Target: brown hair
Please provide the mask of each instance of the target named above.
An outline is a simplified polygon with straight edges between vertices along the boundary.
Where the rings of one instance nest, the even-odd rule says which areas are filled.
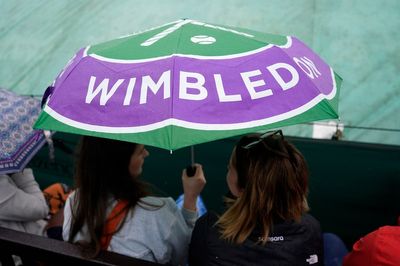
[[[132,177],[129,172],[129,163],[132,155],[137,147],[137,144],[101,138],[84,136],[81,140],[78,153],[74,178],[76,186],[76,193],[74,202],[71,202],[72,220],[69,238],[69,242],[73,242],[74,238],[84,225],[87,226],[90,242],[79,242],[79,243],[87,257],[96,257],[100,250],[100,241],[105,224],[109,197],[112,196],[116,199],[123,199],[129,202],[127,208],[135,207],[141,198],[148,195],[147,189],[147,185],[137,177]],[[124,220],[118,228],[118,230],[123,226]]]
[[[252,134],[241,138],[233,150],[230,166],[236,168],[238,179],[237,185],[242,191],[241,196],[235,200],[224,214],[218,219],[217,224],[220,228],[222,239],[239,244],[243,243],[249,236],[256,226],[260,227],[263,234],[259,242],[266,244],[274,222],[292,220],[299,221],[304,212],[308,211],[307,199],[308,187],[308,170],[306,162],[301,153],[281,136],[274,134],[262,139],[259,134]]]

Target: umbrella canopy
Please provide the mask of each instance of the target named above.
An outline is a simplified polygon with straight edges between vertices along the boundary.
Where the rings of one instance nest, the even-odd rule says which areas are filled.
[[[17,172],[21,171],[35,154],[42,147],[45,142],[45,138],[43,132],[40,130],[34,130],[32,126],[39,114],[40,110],[40,101],[32,97],[20,96],[4,89],[0,89],[0,175]]]
[[[81,49],[71,60],[55,80],[52,93],[34,127],[135,142],[172,150],[186,146],[250,132],[317,120],[338,118],[338,98],[341,79],[322,59],[296,37],[274,35],[230,27],[213,25],[197,21],[184,19],[142,32]]]

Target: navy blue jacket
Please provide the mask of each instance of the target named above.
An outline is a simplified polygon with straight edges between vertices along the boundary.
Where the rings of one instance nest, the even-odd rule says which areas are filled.
[[[189,266],[205,265],[209,266],[216,265],[310,265],[314,266],[319,265],[323,265],[323,241],[319,222],[309,214],[304,215],[300,223],[297,223],[293,221],[280,223],[273,226],[273,230],[267,243],[263,246],[256,243],[261,235],[260,230],[255,229],[246,241],[242,245],[231,244],[224,240],[221,240],[219,231],[215,224],[218,219],[215,213],[207,213],[197,221],[193,232],[189,250]]]

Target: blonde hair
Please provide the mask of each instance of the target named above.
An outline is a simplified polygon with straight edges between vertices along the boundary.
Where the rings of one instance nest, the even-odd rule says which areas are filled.
[[[275,135],[260,139],[259,133],[243,137],[236,146],[232,154],[231,163],[237,172],[238,180],[237,185],[242,191],[240,197],[233,201],[228,209],[219,219],[216,224],[220,227],[221,238],[233,243],[239,244],[243,243],[258,225],[261,229],[262,234],[257,242],[265,245],[271,232],[274,222],[291,220],[300,221],[302,215],[309,209],[307,204],[308,182],[308,170],[306,162],[303,156],[296,148],[281,137]],[[255,141],[257,143],[249,148],[246,145]]]

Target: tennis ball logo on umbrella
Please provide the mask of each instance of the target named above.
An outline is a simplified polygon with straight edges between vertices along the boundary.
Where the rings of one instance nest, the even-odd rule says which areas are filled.
[[[217,41],[216,40],[214,37],[213,37],[205,35],[195,35],[197,36],[193,36],[191,39],[192,42],[198,44],[207,44],[205,45],[211,44]]]

